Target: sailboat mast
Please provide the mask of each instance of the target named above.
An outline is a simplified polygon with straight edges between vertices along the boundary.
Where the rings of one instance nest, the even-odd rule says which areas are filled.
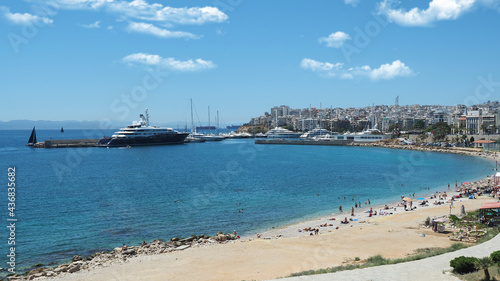
[[[219,112],[217,109],[217,113],[216,126],[218,136],[220,134],[219,129]]]
[[[320,130],[320,137],[322,134],[322,130],[321,132],[322,126],[321,126],[322,124],[322,120],[321,122],[322,114],[322,104],[320,101],[320,118],[319,122]]]
[[[192,98],[190,99],[191,109],[191,133],[196,132],[196,129],[194,128],[193,113],[193,109]]]
[[[211,135],[210,120],[210,106],[208,106],[208,123],[209,135]]]

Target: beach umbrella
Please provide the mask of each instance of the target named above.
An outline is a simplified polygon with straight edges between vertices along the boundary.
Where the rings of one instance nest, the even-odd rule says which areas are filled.
[[[412,199],[408,197],[404,197],[403,200],[404,201],[412,201]]]

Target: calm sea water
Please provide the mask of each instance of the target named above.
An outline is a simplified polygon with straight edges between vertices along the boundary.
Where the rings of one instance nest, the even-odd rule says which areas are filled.
[[[0,191],[0,214],[3,224],[7,225],[7,167],[15,167],[17,188],[16,201],[16,249],[18,268],[27,268],[37,263],[52,265],[69,259],[75,254],[86,255],[102,249],[110,249],[124,244],[132,245],[151,240],[202,234],[213,235],[218,231],[252,234],[265,229],[337,211],[340,204],[347,210],[355,202],[350,200],[356,194],[356,201],[371,200],[372,205],[397,200],[401,195],[426,194],[420,187],[444,190],[448,185],[478,179],[491,173],[495,164],[483,159],[457,155],[373,148],[349,147],[255,145],[253,140],[228,140],[217,142],[154,147],[110,148],[40,149],[25,147],[30,131],[5,131],[0,131],[0,148],[1,170],[4,174]],[[62,134],[56,130],[38,131],[38,140],[64,138],[99,137],[111,135],[112,131],[105,132],[69,130]],[[0,236],[0,267],[7,267],[8,231],[5,227]]]

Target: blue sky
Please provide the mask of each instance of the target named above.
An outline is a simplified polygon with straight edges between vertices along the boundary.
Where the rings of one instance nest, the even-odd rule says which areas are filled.
[[[374,104],[393,104],[397,95],[401,104],[434,104],[451,105],[497,99],[500,88],[500,31],[500,1],[486,0],[367,1],[358,0],[304,1],[220,0],[212,1],[96,0],[0,1],[2,100],[0,104],[0,121],[21,119],[40,120],[135,120],[145,107],[149,109],[153,123],[183,122],[190,118],[189,98],[193,99],[200,121],[207,122],[207,107],[211,106],[213,115],[217,109],[225,123],[240,123],[262,114],[272,106],[284,104],[297,108],[322,105],[326,107],[360,107]],[[485,94],[477,95],[481,77],[491,80],[494,88]]]

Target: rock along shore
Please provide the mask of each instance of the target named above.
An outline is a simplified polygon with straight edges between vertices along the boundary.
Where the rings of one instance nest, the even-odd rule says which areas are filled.
[[[130,258],[140,256],[156,255],[176,251],[180,251],[192,247],[198,247],[211,244],[220,244],[229,242],[240,238],[236,235],[219,232],[216,236],[198,235],[192,235],[187,238],[182,238],[175,237],[167,242],[162,241],[158,239],[153,241],[149,244],[143,242],[140,246],[123,247],[119,247],[107,252],[98,252],[86,257],[75,255],[72,259],[71,263],[64,264],[51,268],[40,267],[32,270],[22,275],[16,274],[12,276],[8,276],[6,280],[28,280],[52,278],[62,274],[68,274],[77,272],[83,270],[92,270],[97,268],[104,267],[119,263],[124,263]]]

